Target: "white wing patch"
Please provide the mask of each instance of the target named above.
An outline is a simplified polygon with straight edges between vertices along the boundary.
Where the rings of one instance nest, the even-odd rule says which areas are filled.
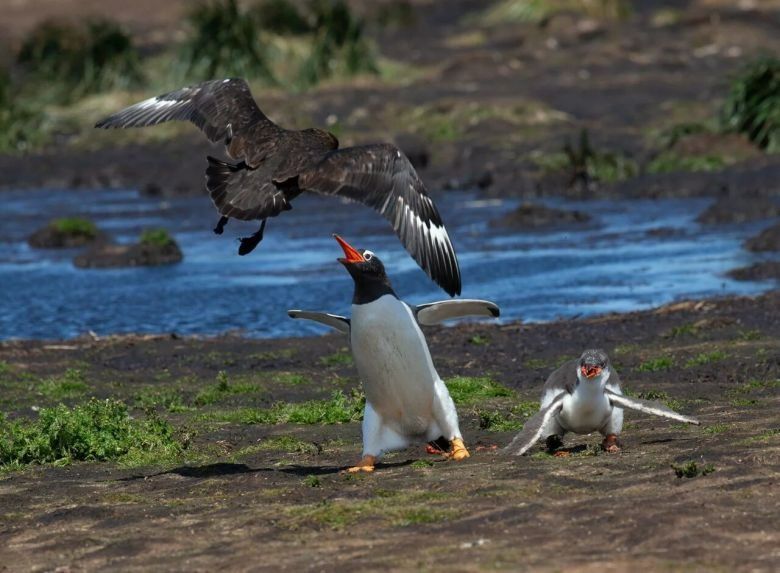
[[[530,449],[542,436],[550,421],[561,411],[564,398],[566,394],[565,392],[560,392],[547,408],[542,410],[527,421],[523,428],[503,451],[505,453],[520,456]]]
[[[632,398],[616,394],[607,389],[606,393],[610,401],[615,405],[632,409],[646,413],[679,421],[695,425],[701,425],[697,419],[680,414],[659,403]]]
[[[350,332],[350,319],[342,316],[323,312],[296,310],[288,310],[288,317],[295,319],[303,319],[315,321],[347,334]]]

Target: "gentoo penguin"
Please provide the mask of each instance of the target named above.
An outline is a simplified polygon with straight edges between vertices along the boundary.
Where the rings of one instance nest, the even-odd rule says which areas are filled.
[[[376,210],[390,222],[405,248],[431,279],[450,295],[461,294],[461,279],[459,265],[450,239],[437,209],[408,158],[392,144],[376,144],[339,149],[338,139],[332,134],[319,129],[287,130],[273,123],[258,107],[244,79],[224,79],[207,81],[142,101],[97,122],[97,128],[120,128],[149,126],[173,120],[188,120],[200,128],[211,141],[224,143],[228,155],[237,163],[227,163],[209,156],[206,172],[206,187],[221,217],[214,231],[219,235],[230,218],[261,221],[260,229],[252,236],[241,239],[239,254],[244,255],[252,251],[262,239],[267,219],[291,208],[291,201],[304,192],[331,195],[362,203]]]
[[[446,319],[470,315],[498,317],[500,309],[492,302],[475,300],[454,300],[411,307],[399,299],[393,289],[380,259],[372,251],[355,249],[339,236],[335,235],[346,256],[338,259],[347,269],[355,282],[351,319],[327,313],[296,310],[287,311],[290,317],[315,320],[348,334],[354,361],[367,396],[362,427],[363,439],[363,459],[348,472],[372,472],[378,458],[385,452],[404,448],[415,442],[430,442],[442,437],[449,442],[446,458],[460,460],[470,457],[459,429],[457,411],[447,388],[436,371],[424,336],[418,324],[434,324]]]
[[[561,446],[564,434],[569,431],[579,434],[587,434],[598,430],[604,437],[602,446],[607,452],[615,453],[620,451],[619,435],[623,424],[623,407],[696,425],[701,423],[693,418],[676,413],[661,403],[623,396],[618,375],[611,365],[607,355],[603,350],[589,349],[583,352],[580,358],[567,361],[550,375],[544,385],[539,412],[528,420],[521,431],[505,449],[506,453],[521,455],[529,449],[541,438],[546,438],[547,449],[552,452]]]

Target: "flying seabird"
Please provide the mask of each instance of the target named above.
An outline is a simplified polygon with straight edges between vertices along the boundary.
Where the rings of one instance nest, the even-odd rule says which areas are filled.
[[[540,411],[528,420],[522,429],[505,449],[505,453],[522,455],[540,439],[545,438],[548,451],[555,451],[563,445],[562,439],[566,431],[584,435],[598,430],[604,436],[602,448],[611,453],[619,452],[621,447],[618,439],[623,423],[623,407],[699,426],[699,420],[677,413],[659,402],[629,397],[622,395],[620,378],[612,366],[606,353],[601,350],[589,349],[584,351],[580,358],[568,361],[552,373],[544,383]]]
[[[208,81],[173,91],[135,104],[97,122],[97,128],[120,128],[149,126],[172,120],[188,120],[200,128],[211,141],[224,143],[228,155],[237,162],[229,163],[209,156],[206,172],[206,187],[221,217],[213,232],[220,234],[230,218],[262,221],[259,230],[251,236],[242,239],[238,254],[245,255],[252,251],[262,239],[267,219],[291,208],[291,201],[303,192],[337,196],[372,207],[389,221],[405,248],[431,279],[452,296],[461,293],[461,275],[455,252],[438,210],[408,158],[393,144],[375,144],[339,149],[338,139],[332,134],[319,129],[287,130],[275,124],[260,111],[245,80],[235,78]]]
[[[387,451],[401,449],[414,442],[429,442],[444,438],[449,446],[445,457],[454,460],[462,460],[469,456],[459,429],[457,411],[446,386],[435,370],[428,346],[419,324],[435,324],[447,319],[465,316],[499,316],[499,308],[492,302],[476,300],[452,300],[411,307],[399,299],[393,289],[380,259],[372,251],[356,249],[334,234],[346,257],[338,259],[352,276],[355,285],[350,318],[328,313],[297,310],[288,311],[289,317],[313,320],[348,334],[354,362],[362,382],[366,398],[363,423],[363,455],[359,463],[347,471],[373,471],[378,458]]]

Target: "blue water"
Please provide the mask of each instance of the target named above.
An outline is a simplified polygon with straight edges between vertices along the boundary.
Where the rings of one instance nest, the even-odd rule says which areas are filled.
[[[91,330],[101,335],[126,332],[175,332],[185,334],[213,334],[236,330],[255,337],[293,336],[325,332],[320,326],[287,318],[286,309],[303,308],[348,314],[353,282],[336,259],[342,252],[330,235],[336,231],[357,247],[371,249],[382,258],[398,294],[412,304],[446,298],[406,254],[383,219],[363,207],[315,197],[299,197],[292,211],[269,221],[265,240],[251,256],[238,257],[235,237],[252,233],[256,225],[231,221],[221,238],[210,232],[218,217],[205,196],[163,200],[139,196],[136,191],[43,191],[3,192],[0,228],[0,338],[69,338]],[[741,242],[761,229],[767,222],[730,226],[699,226],[693,221],[708,199],[576,202],[548,201],[548,205],[586,210],[594,216],[592,223],[570,230],[522,233],[493,227],[489,221],[517,206],[517,200],[481,200],[471,193],[453,192],[436,198],[460,257],[465,297],[494,299],[501,307],[503,320],[543,321],[558,318],[647,308],[683,298],[731,294],[755,294],[773,287],[772,283],[735,282],[724,275],[727,270],[754,262],[757,257],[741,249]],[[144,227],[164,226],[174,234],[184,253],[183,263],[164,267],[85,271],[71,265],[77,251],[35,250],[26,245],[27,236],[52,217],[86,214],[121,242],[132,242]],[[660,227],[672,230],[661,235],[647,233]]]

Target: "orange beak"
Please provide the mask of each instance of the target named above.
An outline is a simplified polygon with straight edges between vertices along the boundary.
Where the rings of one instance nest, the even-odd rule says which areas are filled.
[[[339,243],[347,257],[336,259],[343,264],[365,262],[365,260],[361,254],[338,235],[334,233],[333,238]]]
[[[602,373],[602,368],[598,366],[592,365],[584,365],[581,367],[581,371],[584,376],[589,379],[597,376]]]

